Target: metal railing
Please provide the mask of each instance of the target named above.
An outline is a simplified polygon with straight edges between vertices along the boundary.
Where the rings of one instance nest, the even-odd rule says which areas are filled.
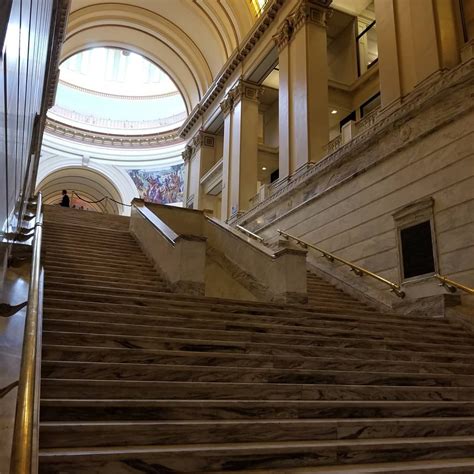
[[[262,242],[265,240],[260,236],[258,235],[243,227],[244,226],[237,225],[236,227],[242,232],[249,236],[250,237],[260,242]]]
[[[390,287],[391,291],[399,297],[404,299],[405,294],[400,285],[390,281],[366,269],[324,250],[314,245],[308,243],[292,235],[278,229],[278,233],[285,238],[294,240],[304,248],[309,248],[315,250],[323,255],[328,260],[332,262],[337,261],[347,266],[358,276],[362,276],[366,275]]]
[[[37,461],[33,458],[35,442],[35,432],[38,428],[39,378],[39,368],[41,353],[40,345],[42,318],[42,290],[43,272],[41,262],[42,227],[43,221],[42,206],[42,196],[39,192],[36,201],[36,220],[34,228],[33,253],[30,278],[21,363],[13,438],[12,452],[10,468],[10,474],[30,474]]]
[[[439,274],[434,274],[434,277],[440,281],[440,285],[445,287],[449,292],[454,293],[458,290],[460,290],[466,292],[467,294],[474,295],[474,288],[471,288],[464,285]]]

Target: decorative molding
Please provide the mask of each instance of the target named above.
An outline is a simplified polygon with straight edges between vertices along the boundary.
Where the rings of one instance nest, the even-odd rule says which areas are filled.
[[[55,17],[54,33],[50,40],[51,48],[50,64],[48,80],[46,88],[46,109],[50,108],[54,105],[57,87],[59,80],[59,66],[61,49],[65,38],[66,32],[67,20],[69,15],[71,0],[57,0],[53,14]]]
[[[244,42],[242,46],[238,47],[234,53],[224,66],[221,72],[214,81],[201,101],[193,110],[178,132],[182,138],[186,138],[189,133],[198,120],[208,110],[215,100],[224,89],[227,82],[233,73],[255,47],[264,34],[268,29],[284,4],[286,0],[273,0],[273,2],[266,7],[263,13]]]
[[[273,36],[273,39],[279,51],[281,51],[289,42],[293,34],[294,28],[293,22],[291,17],[285,19],[283,23],[280,27],[276,35]]]
[[[64,124],[64,123],[51,119],[47,119],[46,123],[45,132],[52,134],[52,135],[83,143],[101,146],[127,148],[149,148],[177,143],[182,141],[177,133],[177,129],[167,132],[159,134],[137,135],[110,134],[98,132],[94,132]]]
[[[137,96],[129,95],[115,94],[103,92],[91,89],[68,82],[62,79],[59,79],[59,84],[72,89],[89,94],[97,96],[115,99],[135,101],[141,101],[158,100],[176,96],[181,96],[181,94],[178,90],[166,93],[145,96],[135,95]]]

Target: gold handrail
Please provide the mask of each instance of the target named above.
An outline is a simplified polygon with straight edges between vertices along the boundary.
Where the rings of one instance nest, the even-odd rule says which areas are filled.
[[[316,246],[308,243],[292,235],[278,229],[278,233],[285,238],[294,240],[304,248],[310,248],[319,252],[327,259],[332,262],[337,261],[350,267],[350,268],[356,275],[361,276],[366,275],[371,277],[390,287],[391,291],[401,298],[405,298],[405,292],[402,290],[400,285],[392,282],[372,272],[335,255]]]
[[[42,194],[38,193],[36,205],[36,219],[33,246],[33,252],[24,335],[19,383],[13,437],[12,453],[10,467],[10,474],[30,474],[35,463],[33,459],[34,433],[37,426],[37,412],[36,405],[38,390],[37,370],[38,358],[40,354],[39,344],[42,309],[41,298],[41,250],[43,217],[42,210]]]
[[[257,240],[260,242],[263,242],[264,240],[262,237],[241,226],[239,225],[235,226],[241,231],[244,233]]]
[[[471,288],[464,285],[439,274],[434,274],[434,277],[440,281],[440,285],[443,286],[453,293],[457,291],[458,289],[463,291],[471,295],[474,295],[474,288]]]

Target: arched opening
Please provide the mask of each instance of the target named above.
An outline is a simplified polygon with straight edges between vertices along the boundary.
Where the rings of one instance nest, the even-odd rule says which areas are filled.
[[[71,206],[80,209],[111,214],[127,214],[127,202],[123,202],[123,197],[113,182],[108,177],[96,170],[85,168],[67,167],[52,172],[42,179],[36,189],[43,193],[44,204],[59,205],[63,188],[67,190],[71,200]]]

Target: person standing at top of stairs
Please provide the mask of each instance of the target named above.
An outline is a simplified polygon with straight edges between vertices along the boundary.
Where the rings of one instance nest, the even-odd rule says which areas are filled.
[[[65,207],[69,208],[70,206],[70,200],[68,195],[67,190],[63,190],[62,193],[62,200],[60,204],[61,207]]]

